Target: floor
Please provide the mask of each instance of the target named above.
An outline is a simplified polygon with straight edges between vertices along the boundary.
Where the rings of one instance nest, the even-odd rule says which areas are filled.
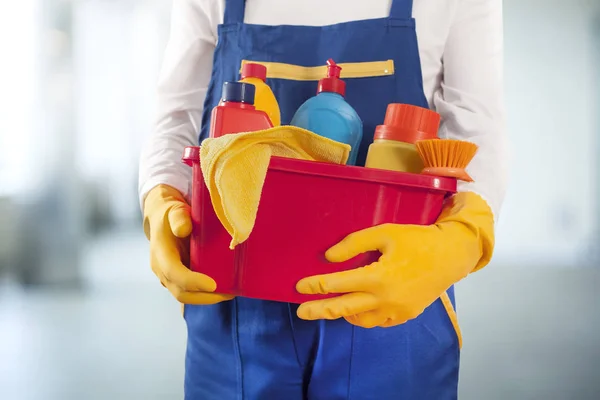
[[[109,235],[89,245],[84,262],[85,290],[48,289],[24,292],[10,285],[0,286],[0,400],[60,400],[181,399],[185,330],[179,307],[155,280],[147,265],[146,241],[136,233],[121,232]],[[492,264],[487,270],[472,276],[458,286],[459,315],[464,337],[460,390],[460,400],[563,400],[600,399],[600,268],[562,269],[510,268]]]

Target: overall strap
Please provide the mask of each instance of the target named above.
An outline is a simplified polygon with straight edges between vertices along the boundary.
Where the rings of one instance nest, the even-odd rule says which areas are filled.
[[[392,0],[392,4],[390,14],[390,18],[399,19],[412,19],[413,0]]]
[[[224,24],[230,24],[243,23],[244,19],[245,9],[245,0],[225,0]]]

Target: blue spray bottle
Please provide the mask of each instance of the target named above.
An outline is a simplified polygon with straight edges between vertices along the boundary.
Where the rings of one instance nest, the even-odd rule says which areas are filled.
[[[344,100],[346,83],[340,79],[341,68],[331,58],[327,63],[327,76],[319,81],[317,95],[307,100],[297,111],[291,121],[291,125],[303,128],[330,139],[350,145],[351,149],[347,165],[355,165],[363,133],[362,121],[354,109]]]

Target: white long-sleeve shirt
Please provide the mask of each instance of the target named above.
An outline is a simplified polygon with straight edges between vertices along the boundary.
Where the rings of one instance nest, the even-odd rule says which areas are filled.
[[[480,149],[467,170],[476,182],[459,184],[459,191],[475,191],[487,201],[497,218],[505,193],[508,167],[503,100],[503,49],[502,0],[414,0],[413,13],[416,22],[425,94],[431,108],[442,115],[439,137],[467,140],[477,144]],[[140,162],[139,191],[141,203],[149,190],[159,184],[167,184],[187,194],[192,170],[180,162],[184,146],[197,145],[204,100],[211,75],[213,54],[217,40],[217,25],[223,22],[225,0],[174,0],[171,19],[171,33],[165,53],[158,89],[158,117],[155,132],[147,139]],[[324,2],[317,0],[246,0],[245,23],[268,25],[297,25],[320,26],[350,21],[385,17],[389,15],[392,0],[331,0]]]

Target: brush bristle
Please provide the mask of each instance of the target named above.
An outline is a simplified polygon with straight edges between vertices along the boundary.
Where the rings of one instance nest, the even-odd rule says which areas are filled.
[[[458,140],[444,139],[432,139],[430,140],[423,140],[416,143],[417,150],[426,168],[436,167],[465,169],[477,152],[478,146],[473,143]]]

